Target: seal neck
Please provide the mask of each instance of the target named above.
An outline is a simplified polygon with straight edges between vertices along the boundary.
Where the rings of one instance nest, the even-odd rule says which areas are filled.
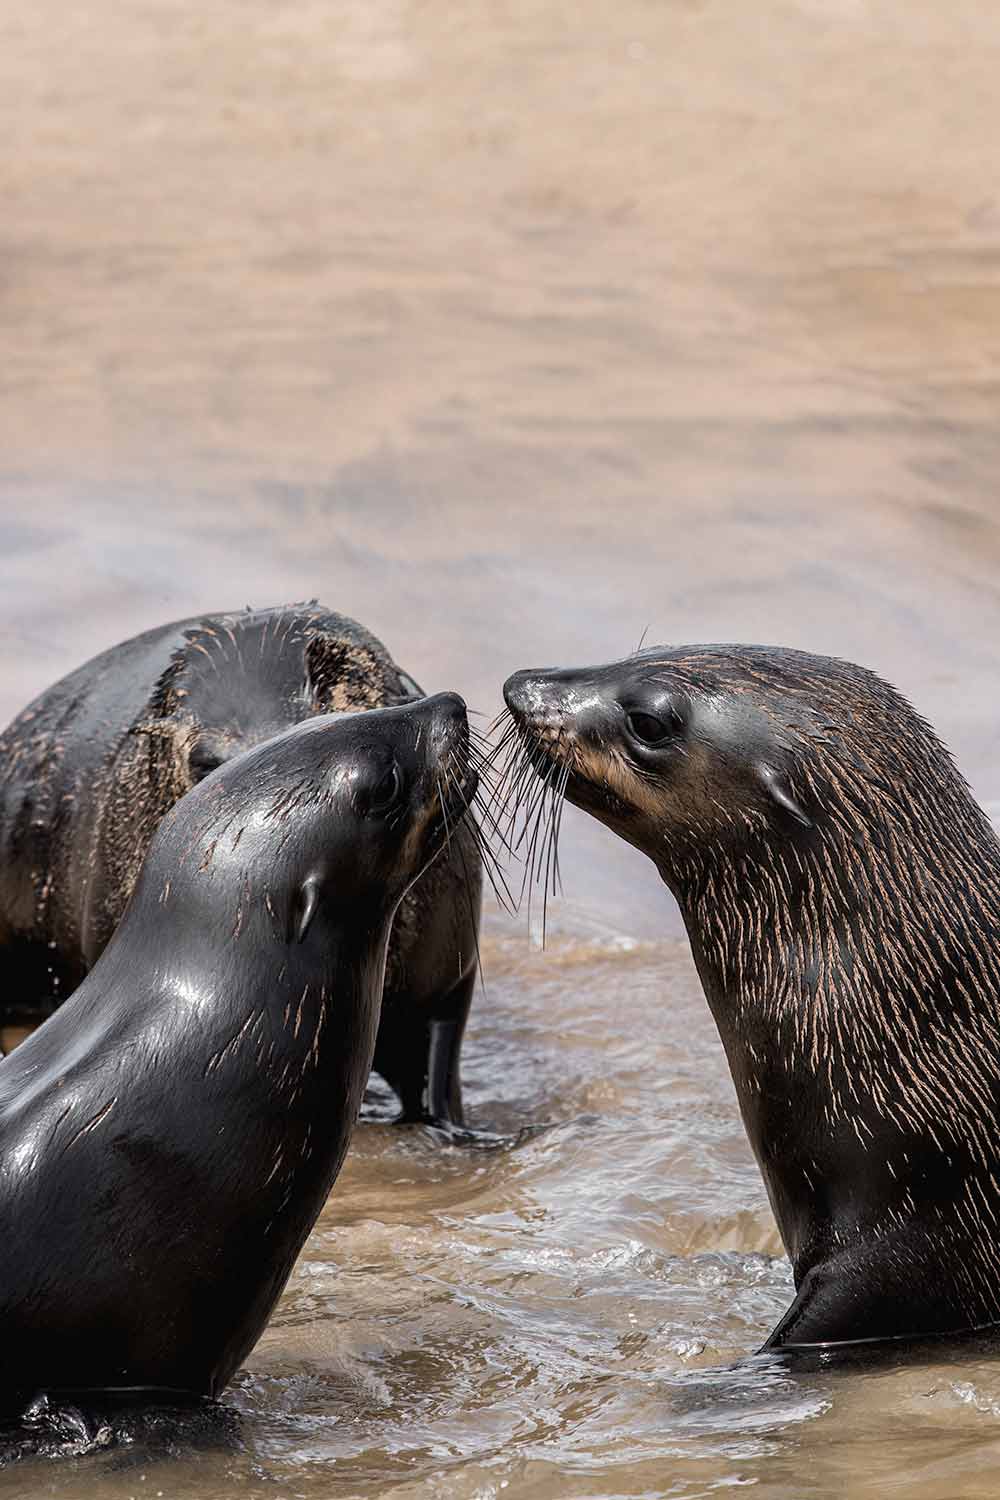
[[[663,873],[680,901],[700,977],[727,1053],[743,1116],[797,1275],[828,1243],[884,1221],[887,1212],[932,1217],[973,1179],[986,1181],[995,1162],[994,1123],[1000,1103],[1000,1038],[996,1025],[996,997],[1000,990],[1000,846],[985,815],[966,791],[948,820],[930,820],[913,806],[906,817],[889,815],[884,801],[869,818],[840,805],[812,826],[780,837],[769,829],[716,848],[698,864]],[[915,1182],[908,1163],[931,1152],[938,1165]]]

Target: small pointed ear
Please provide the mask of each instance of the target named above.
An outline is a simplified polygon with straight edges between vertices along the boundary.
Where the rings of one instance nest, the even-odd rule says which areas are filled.
[[[319,906],[320,881],[318,876],[314,874],[306,877],[299,890],[294,921],[294,938],[296,942],[303,942]]]
[[[760,763],[757,768],[757,774],[770,799],[798,822],[803,827],[812,827],[812,821],[792,795],[786,777],[769,764]]]

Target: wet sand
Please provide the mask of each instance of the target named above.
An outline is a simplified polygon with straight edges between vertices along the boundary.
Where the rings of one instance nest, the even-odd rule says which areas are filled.
[[[91,5],[0,17],[0,626],[0,718],[99,648],[172,616],[315,596],[366,621],[428,689],[453,685],[491,716],[506,672],[529,663],[607,660],[646,639],[778,641],[855,658],[884,672],[934,721],[984,800],[1000,799],[1000,201],[995,168],[1000,27],[986,6],[889,0],[801,0],[752,9],[729,0],[443,4],[443,0],[107,6]],[[562,854],[567,891],[545,954],[519,925],[493,914],[468,1052],[470,1109],[482,1123],[551,1125],[506,1153],[441,1152],[423,1135],[366,1125],[272,1327],[234,1392],[247,1449],[115,1472],[104,1455],[0,1475],[0,1494],[248,1496],[699,1496],[742,1483],[769,1497],[992,1496],[1000,1479],[1000,1365],[968,1355],[920,1369],[804,1378],[742,1359],[760,1343],[787,1300],[789,1277],[673,909],[646,863],[591,823],[568,817]]]

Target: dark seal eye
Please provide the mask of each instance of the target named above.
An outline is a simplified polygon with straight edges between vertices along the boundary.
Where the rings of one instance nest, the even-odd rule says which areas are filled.
[[[195,783],[199,782],[222,764],[222,755],[210,746],[202,743],[196,743],[189,753],[188,760],[188,766],[191,777]]]
[[[650,746],[657,745],[668,739],[677,727],[675,723],[669,723],[658,717],[644,712],[634,711],[628,714],[626,724],[633,737],[641,743]]]
[[[394,762],[372,790],[369,801],[369,812],[377,814],[386,812],[394,805],[398,798],[401,790],[401,778],[397,767]]]

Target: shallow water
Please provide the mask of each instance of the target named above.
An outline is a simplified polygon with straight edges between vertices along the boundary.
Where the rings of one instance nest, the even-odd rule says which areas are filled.
[[[240,1417],[234,1447],[150,1459],[142,1444],[20,1466],[0,1476],[0,1492],[78,1497],[357,1496],[469,1497],[702,1496],[751,1485],[767,1496],[993,1496],[1000,1459],[1000,1361],[960,1348],[918,1365],[799,1372],[773,1357],[749,1357],[789,1300],[791,1279],[735,1113],[722,1056],[682,943],[627,940],[565,911],[545,953],[491,918],[484,950],[489,986],[469,1049],[467,1081],[471,1111],[480,1123],[523,1134],[518,1144],[499,1150],[442,1149],[426,1131],[362,1125],[342,1178],[301,1259],[275,1320],[225,1400]]]
[[[839,653],[880,668],[937,724],[983,799],[1000,799],[1000,526],[1000,192],[995,181],[1000,27],[979,0],[778,0],[762,8],[725,0],[342,0],[13,6],[0,17],[0,566],[0,716],[102,647],[168,617],[315,596],[369,623],[428,688],[455,686],[492,715],[503,676],[519,665],[608,659],[648,640],[756,639]],[[744,1486],[769,1497],[987,1497],[1000,1489],[1000,1361],[968,1348],[911,1367],[807,1373],[750,1357],[788,1301],[789,1276],[672,905],[643,861],[592,823],[567,816],[563,860],[568,887],[543,953],[521,924],[491,914],[466,1063],[469,1115],[518,1139],[508,1150],[444,1149],[426,1133],[366,1124],[272,1325],[227,1398],[243,1434],[230,1451],[192,1443],[159,1460],[137,1446],[2,1471],[0,1494],[83,1496],[469,1497],[705,1496]]]

